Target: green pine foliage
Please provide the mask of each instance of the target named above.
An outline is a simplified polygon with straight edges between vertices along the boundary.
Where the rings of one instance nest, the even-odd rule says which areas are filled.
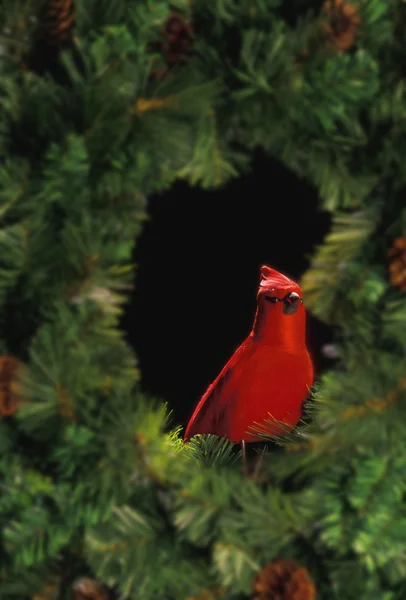
[[[406,297],[389,282],[387,252],[394,238],[406,235],[404,164],[406,94],[404,64],[405,6],[394,0],[350,0],[359,9],[361,26],[351,50],[336,52],[321,34],[327,17],[299,0],[290,2],[295,19],[288,18],[279,0],[149,0],[73,0],[77,18],[71,45],[40,72],[30,67],[42,1],[2,2],[0,46],[0,354],[16,356],[25,366],[19,380],[19,395],[24,400],[15,415],[0,418],[0,600],[69,599],[75,578],[90,574],[129,600],[178,600],[202,597],[238,600],[251,597],[254,579],[266,563],[280,557],[295,560],[310,571],[320,600],[402,600],[406,593],[406,427]],[[267,481],[248,479],[241,470],[241,455],[228,441],[200,435],[184,446],[179,428],[170,429],[168,407],[140,393],[137,359],[117,326],[136,271],[130,256],[146,217],[146,197],[168,188],[177,178],[205,188],[219,187],[248,167],[251,151],[258,145],[318,187],[321,207],[332,213],[333,226],[303,279],[309,310],[336,328],[341,361],[317,382],[302,426],[282,442],[282,451],[262,458]],[[168,68],[165,52],[154,47],[173,9],[193,26],[193,50],[175,67]]]

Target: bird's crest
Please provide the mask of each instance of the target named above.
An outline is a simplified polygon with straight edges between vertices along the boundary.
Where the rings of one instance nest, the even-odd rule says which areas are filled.
[[[290,291],[300,289],[297,283],[292,280],[286,276],[274,269],[268,266],[263,265],[260,270],[260,287],[273,288],[276,290],[288,290]]]

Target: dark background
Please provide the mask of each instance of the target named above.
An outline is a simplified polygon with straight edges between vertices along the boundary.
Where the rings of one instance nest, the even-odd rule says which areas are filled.
[[[217,191],[205,191],[178,182],[166,193],[150,197],[148,202],[149,218],[135,248],[134,259],[138,266],[134,291],[121,324],[137,354],[142,374],[142,387],[156,397],[167,401],[173,412],[173,424],[185,425],[198,399],[251,329],[255,310],[260,265],[267,264],[298,280],[307,267],[315,246],[321,242],[329,229],[330,216],[318,209],[319,202],[315,189],[270,157],[256,152],[251,171]],[[321,373],[330,363],[322,354],[322,346],[331,340],[331,331],[310,315],[308,325],[308,343],[317,373]]]

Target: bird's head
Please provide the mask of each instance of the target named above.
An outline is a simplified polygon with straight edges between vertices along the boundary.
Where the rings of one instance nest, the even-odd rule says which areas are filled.
[[[282,315],[293,315],[303,309],[303,302],[301,290],[298,284],[277,271],[265,265],[260,268],[260,281],[257,296],[257,303],[264,308]]]

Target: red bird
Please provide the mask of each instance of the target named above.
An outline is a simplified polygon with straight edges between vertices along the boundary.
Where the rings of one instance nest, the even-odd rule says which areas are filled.
[[[267,266],[261,266],[260,281],[257,296],[257,309],[251,333],[236,351],[215,380],[208,388],[198,404],[187,426],[183,441],[188,441],[197,434],[213,434],[227,438],[233,443],[261,441],[251,427],[265,426],[264,420],[268,420],[266,427],[269,432],[271,426],[273,435],[281,435],[294,428],[300,419],[302,405],[313,383],[313,368],[306,346],[305,338],[306,314],[299,285],[277,271]]]

